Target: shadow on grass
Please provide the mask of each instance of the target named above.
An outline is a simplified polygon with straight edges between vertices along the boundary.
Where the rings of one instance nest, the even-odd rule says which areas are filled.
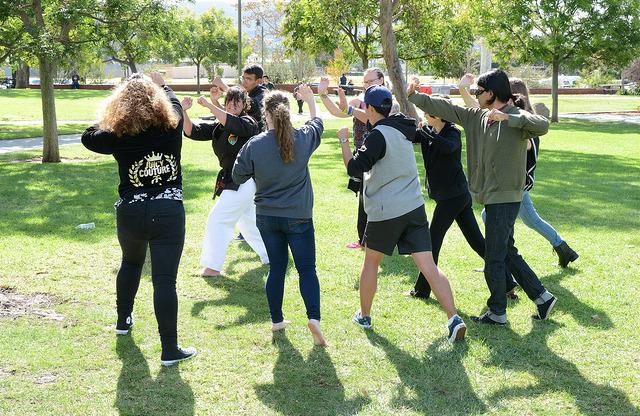
[[[445,339],[438,340],[430,345],[422,358],[416,358],[400,349],[386,338],[372,330],[367,330],[366,334],[372,345],[382,348],[388,359],[395,367],[401,384],[394,393],[391,403],[395,408],[409,408],[417,412],[428,414],[480,414],[487,411],[486,406],[473,390],[462,361],[468,352],[469,346],[464,342],[451,346]]]
[[[528,386],[506,387],[487,397],[487,403],[523,398],[530,400],[538,398],[544,399],[545,395],[556,393],[565,393],[571,396],[581,415],[640,415],[640,411],[630,401],[625,393],[611,386],[594,383],[583,376],[575,365],[555,353],[547,345],[548,339],[561,325],[552,321],[537,321],[528,335],[521,336],[506,328],[500,328],[500,336],[486,337],[485,342],[490,350],[491,356],[487,364],[517,372],[526,372],[537,380]],[[487,328],[482,331],[495,331],[497,328]],[[545,406],[540,404],[540,409]]]
[[[71,240],[94,242],[115,236],[115,212],[112,204],[118,199],[117,188],[118,182],[117,167],[114,161],[103,162],[50,164],[30,163],[20,163],[0,164],[0,234],[4,236],[21,235],[44,237],[51,236]],[[210,171],[189,166],[188,195],[194,195],[209,190],[212,175]],[[92,230],[76,230],[76,224],[95,222],[97,227]]]
[[[195,317],[199,316],[204,309],[208,307],[223,307],[227,306],[240,307],[244,309],[245,313],[234,321],[230,323],[217,325],[216,329],[225,329],[237,326],[256,323],[261,323],[270,321],[270,317],[264,290],[263,276],[268,272],[268,266],[262,266],[246,273],[239,278],[239,280],[232,279],[224,275],[217,277],[204,279],[212,288],[219,288],[228,293],[223,299],[208,300],[195,302],[191,311],[191,315]]]
[[[273,384],[261,384],[255,386],[256,396],[266,405],[283,415],[348,415],[357,414],[370,400],[362,395],[347,400],[344,388],[339,379],[331,359],[325,348],[314,346],[306,360],[302,355],[291,343],[283,330],[274,333],[273,343],[278,347],[278,357],[273,370]]]
[[[118,380],[115,406],[116,405],[120,415],[194,415],[194,396],[191,388],[181,377],[178,366],[162,367],[155,381],[151,376],[149,367],[142,353],[131,336],[117,336],[116,349],[118,356],[122,361],[122,368]]]

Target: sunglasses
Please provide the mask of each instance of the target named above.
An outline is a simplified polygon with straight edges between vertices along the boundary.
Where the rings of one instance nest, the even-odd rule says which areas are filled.
[[[481,89],[476,89],[474,93],[475,96],[478,97],[483,94],[483,93],[488,91],[489,90]]]

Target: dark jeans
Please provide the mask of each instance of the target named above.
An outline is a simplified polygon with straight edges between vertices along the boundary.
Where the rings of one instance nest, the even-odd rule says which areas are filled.
[[[485,264],[484,275],[491,295],[487,302],[490,311],[497,315],[504,315],[506,311],[507,301],[504,275],[507,267],[526,294],[532,301],[540,296],[545,290],[541,282],[519,253],[514,244],[514,226],[520,207],[520,202],[513,203],[503,203],[486,205],[486,229],[485,233],[486,237]]]
[[[366,226],[367,222],[367,215],[364,209],[363,196],[363,180],[361,180],[360,185],[360,190],[358,194],[358,205],[357,224],[357,228],[359,240],[360,244],[364,245],[363,239]]]
[[[299,287],[306,309],[308,318],[320,320],[320,291],[316,268],[315,234],[312,219],[300,219],[260,215],[256,215],[256,223],[266,248],[270,264],[270,268],[265,288],[271,316],[273,323],[283,322],[282,308],[285,277],[289,259],[288,248],[290,248],[299,277]]]
[[[177,347],[177,319],[178,303],[176,289],[176,278],[185,238],[185,213],[182,201],[166,200],[154,200],[131,203],[123,202],[117,209],[117,228],[118,238],[123,254],[121,266],[117,276],[116,286],[117,294],[117,308],[119,319],[123,319],[132,312],[135,298],[139,285],[147,249],[149,246],[151,258],[154,309],[164,352]]]
[[[457,223],[470,247],[483,259],[485,254],[485,240],[480,230],[473,212],[471,195],[468,193],[449,199],[437,201],[430,227],[430,231],[432,244],[432,253],[435,263],[438,264],[439,253],[441,249],[444,237],[454,221]],[[431,289],[424,275],[420,272],[413,289],[418,297],[429,297]],[[507,292],[514,288],[516,285],[509,273],[505,274]]]

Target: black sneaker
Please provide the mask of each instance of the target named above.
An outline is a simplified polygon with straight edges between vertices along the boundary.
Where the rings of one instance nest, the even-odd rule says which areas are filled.
[[[552,248],[557,253],[558,257],[558,263],[562,268],[566,268],[570,262],[573,262],[577,260],[579,256],[564,240],[559,246]]]
[[[161,366],[170,366],[189,359],[194,357],[198,354],[194,347],[190,347],[183,349],[178,346],[176,352],[167,356],[163,353],[161,357]]]
[[[361,327],[365,329],[370,329],[372,325],[371,324],[371,317],[369,316],[364,316],[364,318],[359,310],[353,317],[353,321]]]
[[[548,300],[544,303],[540,305],[537,305],[538,315],[533,315],[532,317],[537,320],[547,320],[555,305],[557,300],[556,296],[552,296],[552,298]]]
[[[117,335],[128,335],[134,322],[133,321],[132,315],[130,314],[124,319],[123,320],[119,319],[118,320],[116,324],[116,329],[115,331]]]
[[[240,233],[233,239],[236,241],[245,241],[245,240],[242,234]]]
[[[466,326],[463,320],[457,315],[455,315],[452,321],[448,326],[449,333],[448,336],[448,341],[452,343],[456,341],[463,340],[465,336],[466,330]]]
[[[503,326],[506,325],[506,322],[502,323],[494,320],[490,317],[490,311],[486,311],[483,315],[479,316],[471,316],[471,320],[476,323],[480,323],[484,324],[495,325]]]
[[[423,299],[429,299],[430,297],[430,292],[425,293],[423,292],[415,291],[417,290],[413,289],[408,292],[406,292],[409,297]]]

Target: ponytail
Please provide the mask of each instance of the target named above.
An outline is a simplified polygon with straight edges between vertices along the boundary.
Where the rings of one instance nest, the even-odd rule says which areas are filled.
[[[293,129],[290,118],[289,100],[284,94],[275,91],[264,97],[264,111],[268,113],[272,120],[279,148],[281,158],[284,163],[290,163],[294,158]]]

